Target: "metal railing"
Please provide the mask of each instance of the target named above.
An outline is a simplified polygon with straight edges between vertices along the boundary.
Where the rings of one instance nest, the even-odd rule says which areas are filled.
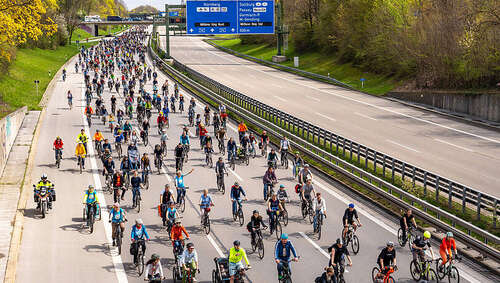
[[[311,142],[311,137],[315,140],[331,140],[330,148],[337,147],[341,150],[346,150],[348,141],[350,148],[357,148],[359,153],[376,161],[378,155],[369,152],[368,148],[358,144],[354,145],[348,140],[338,136],[330,136],[331,133],[310,124],[259,102],[251,100],[193,70],[174,59],[174,65],[180,72],[163,61],[149,48],[147,49],[151,57],[155,59],[159,66],[175,77],[179,82],[187,85],[218,103],[223,103],[231,111],[243,117],[275,137],[279,138],[286,133],[289,137],[292,145],[321,163],[348,177],[379,195],[403,208],[412,208],[417,216],[434,226],[445,231],[453,231],[457,238],[480,251],[498,260],[500,256],[500,252],[486,244],[489,243],[500,244],[500,238],[476,226],[421,199],[395,186],[384,179],[373,175],[343,159],[336,156],[324,149],[322,144],[318,145]],[[471,237],[471,232],[482,237],[483,242]],[[288,135],[291,130],[295,131],[300,128],[299,135]],[[445,218],[452,222],[451,226],[441,220]],[[385,191],[382,187],[389,188],[389,192]],[[392,192],[397,193],[400,197],[394,196]],[[464,228],[466,232],[462,232],[459,227]],[[418,178],[412,172],[412,178]],[[409,204],[402,199],[410,200]],[[279,116],[282,112],[285,116]],[[397,168],[394,164],[391,168]],[[437,216],[432,216],[430,212]]]
[[[269,61],[238,52],[234,50],[221,46],[209,40],[203,40],[207,43],[213,46],[226,52],[248,60],[252,61],[275,68],[307,77],[328,82],[333,84],[351,89],[355,89],[350,85],[342,82],[331,77],[318,74],[306,71],[296,68],[287,66]]]

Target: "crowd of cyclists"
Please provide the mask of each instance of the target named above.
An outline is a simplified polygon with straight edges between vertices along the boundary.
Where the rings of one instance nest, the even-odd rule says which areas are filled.
[[[174,113],[183,113],[185,100],[176,83],[173,87],[174,91],[170,93],[168,79],[159,87],[158,73],[146,63],[146,45],[147,33],[144,27],[137,27],[110,40],[104,40],[89,49],[82,48],[75,66],[75,71],[83,76],[85,87],[85,104],[84,112],[92,132],[92,120],[100,120],[110,128],[109,136],[96,129],[92,137],[93,147],[102,162],[102,174],[107,188],[112,192],[114,203],[109,212],[109,220],[112,224],[113,245],[118,245],[119,238],[123,237],[127,215],[121,204],[130,188],[133,206],[140,205],[141,191],[149,187],[149,176],[155,167],[159,173],[166,169],[163,163],[167,154],[167,140],[174,138],[167,135],[168,129],[174,126],[168,117]],[[290,262],[300,260],[297,251],[286,233],[277,232],[279,222],[283,220],[290,197],[284,184],[278,185],[279,190],[274,189],[278,183],[276,169],[280,166],[287,169],[289,153],[292,164],[292,175],[297,181],[295,192],[301,203],[300,208],[304,218],[309,214],[314,233],[318,233],[321,228],[322,221],[327,215],[327,204],[321,193],[315,188],[311,169],[298,152],[291,151],[290,141],[284,136],[276,149],[270,147],[270,139],[265,130],[257,136],[250,131],[242,120],[238,125],[238,140],[227,136],[228,113],[225,106],[221,104],[214,112],[207,105],[201,114],[195,114],[196,102],[193,97],[187,104],[187,123],[183,127],[177,146],[172,150],[175,160],[174,185],[166,184],[159,197],[159,214],[171,240],[176,264],[180,267],[183,282],[194,282],[199,268],[199,257],[193,243],[189,242],[190,236],[181,222],[187,187],[184,180],[194,169],[183,174],[183,165],[189,161],[189,152],[191,147],[190,128],[194,127],[207,164],[214,167],[219,190],[224,188],[224,177],[234,165],[235,160],[248,160],[250,156],[256,156],[258,149],[266,159],[267,168],[262,177],[263,187],[262,195],[265,202],[269,227],[258,210],[254,210],[246,227],[251,237],[251,244],[255,247],[258,234],[261,230],[269,228],[270,234],[278,233],[273,255],[277,269],[279,282],[286,282],[291,273]],[[349,203],[342,218],[342,227],[339,231],[340,236],[328,249],[330,257],[324,272],[315,282],[345,282],[343,277],[345,260],[350,267],[353,263],[348,250],[352,237],[362,225],[354,203]],[[433,259],[434,255],[430,241],[431,235],[428,230],[418,237],[416,232],[417,224],[411,210],[407,210],[400,219],[401,234],[398,238],[399,245],[405,246],[409,240],[414,261],[425,263],[425,251],[429,250]],[[239,240],[235,240],[228,256],[228,279],[233,283],[241,271],[252,267]],[[142,220],[138,217],[130,232],[131,245],[130,250],[134,257],[134,263],[139,265],[138,252],[146,253],[146,243],[150,238]],[[389,270],[397,270],[394,243],[390,240],[375,260],[379,270],[374,279],[383,279]],[[151,282],[159,282],[165,277],[159,255],[155,253],[146,264],[145,279]],[[76,139],[75,154],[78,166],[85,171],[85,160],[89,152],[89,138],[82,128]],[[441,258],[438,269],[443,269],[446,263],[456,255],[456,247],[452,233],[447,233],[441,244],[439,254]],[[233,216],[237,214],[242,202],[247,200],[247,195],[242,185],[236,182],[231,186],[229,195]],[[91,211],[97,214],[99,201],[94,187],[90,184],[84,195],[84,203],[89,220]],[[153,121],[156,121],[160,143],[154,145],[152,153],[153,163],[147,152],[140,154],[137,145],[141,143],[148,145]],[[198,203],[202,217],[207,216],[214,205],[213,197],[204,189]],[[58,136],[53,143],[56,161],[62,156],[63,140]],[[50,186],[55,197],[54,187],[45,174],[36,186]],[[216,139],[221,156],[211,165],[211,157],[215,152],[213,145]],[[106,85],[111,95],[107,109],[103,95]],[[69,90],[66,97],[71,110],[73,102],[73,94]],[[213,140],[209,133],[208,126],[213,126]],[[146,89],[146,82],[152,82],[152,89]],[[123,100],[123,106],[119,106],[118,100]]]

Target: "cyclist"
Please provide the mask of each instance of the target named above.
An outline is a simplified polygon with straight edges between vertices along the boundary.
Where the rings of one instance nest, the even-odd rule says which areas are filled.
[[[145,180],[145,176],[151,172],[150,161],[150,160],[147,153],[143,153],[143,155],[141,159],[142,177],[142,181],[144,184]]]
[[[243,121],[240,121],[240,122],[238,126],[238,132],[239,138],[240,144],[243,137],[248,130],[248,129],[246,125]]]
[[[226,138],[226,130],[223,128],[221,128],[217,130],[216,134],[216,138],[219,144],[224,144],[224,142]]]
[[[298,151],[296,151],[294,156],[293,171],[293,176],[294,178],[298,176],[300,172],[299,173],[297,169],[303,167],[304,165],[304,161],[302,157],[300,156]]]
[[[319,277],[318,276],[315,280],[315,283],[336,283],[336,280],[334,274],[334,269],[331,267],[327,267],[329,268],[325,268],[325,272]]]
[[[335,243],[327,249],[330,254],[329,267],[333,267],[335,271],[335,275],[338,276],[339,273],[342,274],[344,273],[345,258],[347,258],[349,267],[350,266],[352,266],[352,261],[349,254],[348,250],[347,245],[343,244],[342,243],[341,239],[337,239]]]
[[[264,199],[267,199],[268,190],[277,182],[277,178],[274,172],[274,170],[270,165],[266,171],[263,177],[264,190],[263,188]]]
[[[278,280],[281,280],[283,277],[282,273],[284,266],[287,266],[290,274],[291,274],[291,269],[289,265],[289,259],[293,253],[293,261],[298,261],[298,257],[295,249],[292,243],[288,239],[288,234],[284,233],[281,235],[281,239],[276,242],[275,247],[275,251],[274,253],[275,257],[275,261],[277,265],[278,275]]]
[[[410,227],[417,229],[417,225],[413,214],[411,209],[408,209],[403,215],[400,219],[400,226],[402,230],[403,246],[406,244],[407,238],[407,232]]]
[[[204,189],[199,201],[200,210],[201,216],[205,216],[204,215],[209,213],[210,209],[211,206],[215,206],[211,197],[208,193],[208,189]],[[203,218],[204,217],[200,218],[203,219]]]
[[[183,227],[179,218],[174,219],[175,224],[170,231],[170,237],[173,244],[174,251],[175,255],[183,254],[182,253],[184,244],[183,237],[183,232],[186,237],[187,240],[189,240],[189,235],[184,227],[184,225]]]
[[[267,212],[270,218],[270,233],[272,234],[274,230],[273,229],[275,226],[275,221],[278,221],[277,216],[278,218],[278,211],[282,211],[283,207],[281,206],[280,202],[277,198],[277,194],[273,193],[267,204]]]
[[[396,264],[396,251],[394,248],[394,243],[390,241],[387,244],[385,248],[383,248],[378,256],[377,261],[380,270],[379,277],[381,277],[382,278],[384,274],[386,274],[388,269],[390,265],[394,265],[394,268],[397,269]]]
[[[132,226],[131,233],[131,250],[135,252],[133,253],[134,259],[134,264],[138,266],[138,260],[137,256],[139,248],[143,248],[142,249],[143,254],[145,254],[146,247],[145,242],[150,240],[150,238],[144,225],[142,219],[138,218],[135,222],[135,226]]]
[[[114,134],[115,138],[115,149],[117,144],[121,144],[124,140],[125,138],[121,129],[120,128],[119,130],[117,126],[115,129],[118,129],[117,131],[115,135]]]
[[[228,160],[230,161],[232,157],[235,158],[236,158],[236,151],[237,147],[236,143],[232,137],[231,137],[228,142],[227,145]]]
[[[229,254],[229,267],[230,283],[234,283],[234,277],[238,271],[242,269],[243,267],[242,259],[244,259],[248,269],[252,268],[251,267],[244,249],[240,247],[240,241],[236,239],[233,243],[233,247],[230,249]]]
[[[174,225],[175,219],[179,217],[179,214],[176,207],[174,202],[170,202],[169,205],[169,206],[166,212],[167,226],[168,231],[170,231],[173,225]]]
[[[302,209],[305,209],[309,203],[310,204],[312,205],[312,196],[316,195],[314,194],[316,193],[311,180],[307,180],[305,185],[301,188],[301,195],[302,205]]]
[[[118,237],[123,237],[123,233],[125,230],[124,222],[126,218],[126,216],[125,211],[121,208],[120,208],[118,203],[114,203],[113,207],[110,211],[109,215],[110,221],[112,224],[112,235],[114,235],[117,228],[119,225],[121,228],[121,233]],[[116,246],[116,242],[114,238],[113,241],[113,246]]]
[[[113,161],[111,156],[108,157],[108,158],[104,160],[103,165],[103,176],[110,175],[112,175],[114,172],[115,165],[114,161]]]
[[[190,174],[195,170],[193,169],[191,169],[191,171],[183,175],[179,169],[176,173],[176,176],[174,177],[176,189],[177,191],[177,204],[180,204],[181,196],[184,197],[185,197],[186,192],[186,188],[184,182],[184,177]]]
[[[99,150],[103,151],[102,146],[102,142],[104,139],[104,138],[101,132],[97,129],[95,133],[93,138],[96,146],[96,150]]]
[[[180,144],[185,145],[190,145],[190,140],[188,135],[186,131],[183,131],[183,132],[180,137]]]
[[[63,143],[62,139],[58,136],[57,136],[53,143],[53,147],[55,152],[55,158],[57,161],[57,156],[60,156],[62,158]]]
[[[195,249],[194,248],[194,244],[192,243],[188,243],[187,245],[187,249],[182,253],[181,260],[182,267],[183,273],[183,277],[182,282],[185,283],[186,281],[188,272],[190,273],[194,283],[195,282],[196,282],[195,276],[199,265],[198,264],[198,255]]]
[[[90,219],[90,211],[93,206],[94,216],[98,215],[97,214],[97,206],[99,203],[98,197],[93,185],[89,185],[87,190],[85,192],[84,197],[83,204],[87,206],[87,212],[86,219]]]
[[[124,191],[124,183],[122,174],[120,170],[116,170],[113,176],[113,182],[114,198],[114,202],[117,203],[119,202],[119,198],[120,190],[123,191]]]
[[[428,247],[429,249],[431,254],[431,258],[434,259],[434,255],[430,242],[431,234],[429,231],[425,231],[422,236],[417,236],[413,242],[412,244],[412,248],[413,260],[417,261],[417,255],[420,262],[421,263],[423,263],[425,259],[425,251]]]
[[[81,161],[83,169],[85,169],[85,163],[86,149],[83,143],[84,142],[78,142],[76,147],[75,149],[75,153],[77,160],[79,166],[80,163]]]
[[[130,180],[130,183],[132,187],[132,200],[134,200],[137,194],[139,198],[140,199],[141,199],[141,195],[140,190],[143,186],[142,182],[142,178],[138,176],[138,172],[135,170],[132,171],[133,175]]]
[[[343,216],[342,222],[344,226],[343,235],[344,240],[348,229],[349,225],[352,225],[354,227],[354,231],[356,231],[357,227],[361,227],[362,225],[359,219],[358,214],[353,203],[350,203]],[[355,218],[358,224],[355,223],[354,218]]]
[[[321,197],[321,193],[319,192],[316,193],[316,198],[314,199],[312,203],[312,207],[314,212],[314,218],[313,225],[315,232],[317,232],[316,230],[318,218],[320,215],[321,213],[324,217],[328,216],[326,214],[326,204],[325,199]]]
[[[176,170],[180,171],[181,168],[184,161],[184,158],[187,148],[186,148],[180,143],[175,147],[174,152],[174,153],[176,160]]]
[[[256,210],[254,210],[249,223],[247,225],[247,229],[251,234],[251,242],[252,246],[255,245],[256,231],[258,228],[259,230],[262,224],[262,227],[266,228],[268,227],[264,224],[262,216],[260,216],[258,211]]]
[[[160,195],[161,215],[163,223],[163,226],[166,226],[168,218],[166,213],[168,209],[167,207],[171,204],[175,205],[174,200],[174,198],[172,193],[170,190],[170,186],[169,184],[165,184],[164,188]]]
[[[130,179],[130,175],[131,165],[128,156],[124,156],[121,162],[120,167],[121,172],[122,170],[123,175],[124,183]],[[123,193],[121,197],[122,201],[124,197],[124,193],[127,188],[125,186],[123,189]]]
[[[41,190],[41,187],[46,187],[48,192],[49,192],[51,197],[48,198],[48,208],[51,209],[52,207],[52,201],[55,200],[55,195],[54,184],[49,181],[46,174],[44,173],[43,173],[40,180],[36,185],[34,195],[34,200],[37,204],[37,209],[39,209],[39,203],[37,197],[37,192]]]
[[[262,150],[265,146],[267,149],[267,145],[269,144],[269,136],[268,136],[266,131],[262,131],[262,133],[260,137],[260,146],[259,146]]]
[[[156,254],[151,255],[151,259],[147,261],[145,270],[144,275],[145,273],[144,278],[145,281],[154,282],[160,282],[165,279],[164,276],[162,267],[160,259],[160,256]]]
[[[73,96],[70,90],[68,90],[67,95],[68,105],[70,106],[70,110],[72,108],[72,104]]]
[[[275,149],[271,149],[271,151],[268,155],[267,162],[268,162],[268,166],[273,166],[271,167],[275,168],[277,167],[278,157],[275,151]]]
[[[87,144],[88,138],[85,133],[84,129],[81,129],[81,131],[79,135],[77,137],[77,142],[82,142],[85,148],[86,153],[87,151]]]
[[[109,150],[109,154],[110,153],[112,152],[112,148],[110,142],[109,144],[109,140],[105,138],[103,143],[102,146],[102,150],[104,151]]]
[[[288,141],[286,136],[283,136],[283,138],[280,142],[280,147],[279,151],[281,154],[281,159],[283,163],[283,160],[287,158],[287,154],[290,146],[290,142]]]
[[[243,189],[239,184],[238,182],[235,182],[233,186],[231,188],[230,197],[232,201],[232,214],[235,215],[236,215],[237,211],[237,206],[238,202],[241,206],[241,195],[245,196],[244,200],[247,200],[246,195]]]
[[[224,179],[223,175],[226,173],[227,173],[226,167],[222,157],[219,157],[217,162],[215,164],[215,170],[217,178],[217,185],[222,180],[223,183]]]
[[[279,200],[282,205],[283,207],[284,205],[284,203],[289,201],[289,198],[287,193],[283,184],[280,184],[279,191],[278,189],[277,196]]]
[[[200,142],[200,146],[203,148],[205,146],[206,138],[208,131],[205,126],[201,123],[200,122],[199,130],[198,135],[199,133]]]
[[[448,260],[453,259],[453,257],[458,257],[457,252],[456,245],[453,234],[452,232],[447,232],[440,245],[440,249],[439,251],[442,261],[439,267],[439,272],[443,272],[444,267]],[[453,254],[452,256],[452,252],[453,250]]]

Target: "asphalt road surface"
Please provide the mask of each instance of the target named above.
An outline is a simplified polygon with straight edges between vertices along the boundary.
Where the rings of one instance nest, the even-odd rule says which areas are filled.
[[[56,186],[57,200],[47,217],[43,219],[36,213],[34,203],[29,201],[26,210],[26,218],[17,272],[17,282],[142,282],[135,270],[128,250],[130,242],[130,230],[135,219],[142,218],[152,239],[147,244],[146,259],[153,253],[160,254],[167,282],[171,282],[173,257],[171,244],[157,214],[160,192],[166,182],[173,186],[172,175],[175,168],[172,149],[178,142],[182,124],[187,124],[187,114],[171,113],[166,169],[159,173],[155,170],[151,177],[149,190],[142,190],[142,210],[138,214],[131,206],[131,191],[127,192],[122,206],[128,213],[122,255],[117,255],[117,249],[111,245],[111,230],[107,220],[107,209],[113,201],[111,195],[102,191],[103,178],[101,172],[102,167],[89,142],[90,154],[86,161],[86,169],[80,175],[74,156],[75,140],[81,128],[86,130],[88,136],[93,136],[96,129],[102,130],[105,138],[111,138],[110,130],[95,117],[90,130],[83,119],[84,95],[82,74],[75,74],[70,67],[66,82],[58,81],[48,105],[38,144],[32,183],[37,182],[40,175],[45,172]],[[389,240],[396,242],[397,221],[370,205],[362,203],[338,189],[326,180],[315,177],[314,186],[326,198],[328,218],[324,222],[322,239],[318,241],[307,219],[303,220],[300,214],[298,198],[292,189],[295,184],[291,177],[291,170],[277,169],[278,183],[286,185],[291,201],[288,205],[290,223],[282,230],[288,233],[300,256],[300,262],[292,264],[294,282],[313,282],[315,277],[320,275],[328,260],[326,249],[340,236],[342,215],[349,202],[355,202],[363,225],[357,232],[360,240],[360,253],[352,256],[353,266],[347,267],[346,282],[371,282],[371,272],[379,252]],[[190,235],[199,255],[201,272],[198,276],[198,282],[210,282],[215,257],[225,256],[233,241],[239,239],[247,251],[253,268],[247,274],[250,282],[277,282],[277,274],[273,256],[273,248],[277,238],[264,231],[265,257],[261,260],[251,252],[249,232],[231,219],[229,192],[224,195],[217,191],[215,171],[204,166],[204,156],[200,151],[198,138],[192,137],[189,160],[183,172],[194,169],[193,173],[184,179],[188,188],[186,209],[182,220]],[[246,226],[252,210],[257,209],[264,215],[265,209],[262,194],[262,177],[266,167],[265,158],[250,159],[250,166],[240,165],[226,177],[227,190],[234,181],[240,181],[249,199],[243,205]],[[84,191],[90,183],[96,186],[102,207],[103,219],[97,222],[92,235],[83,227],[82,202]],[[209,189],[215,203],[211,213],[212,231],[207,235],[201,230],[198,203],[203,189]],[[494,282],[490,275],[473,264],[466,262],[459,265],[463,282]],[[410,254],[407,248],[397,247],[397,261],[399,269],[395,276],[397,282],[414,282],[409,275]],[[65,144],[61,169],[54,167],[53,139],[60,135]],[[151,124],[150,141],[152,145],[160,143],[155,122]],[[74,108],[69,110],[65,96],[68,89],[74,94]],[[152,147],[139,143],[139,151],[150,153],[152,161]],[[106,88],[104,95],[109,110],[111,92]],[[229,124],[229,135],[236,137],[235,124]],[[123,98],[120,94],[118,107],[123,107]],[[161,73],[158,82],[163,83],[165,77]],[[151,90],[151,80],[145,90]],[[151,120],[157,119],[155,111]],[[169,91],[173,93],[172,82]],[[438,248],[434,242],[434,251]],[[136,126],[136,119],[131,122]]]
[[[223,52],[202,41],[202,37],[171,37],[171,51],[174,58],[194,69],[234,89],[262,102],[380,151],[443,176],[498,197],[500,196],[498,167],[500,169],[500,132],[467,123],[441,115],[417,109],[384,99],[305,78],[254,63]]]

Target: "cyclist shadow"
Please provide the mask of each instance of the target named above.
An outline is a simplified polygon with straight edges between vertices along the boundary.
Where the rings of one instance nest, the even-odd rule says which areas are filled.
[[[239,226],[239,223],[237,222],[232,218],[219,218],[217,219],[210,219],[210,222],[214,224],[227,225],[236,225],[236,223],[238,223],[237,225]]]
[[[217,190],[217,188],[206,188],[208,189],[208,193],[210,194],[214,194],[220,191]],[[197,193],[203,193],[204,189],[200,189],[198,190],[194,191]]]
[[[142,276],[138,276],[137,269],[133,262],[123,262],[124,269],[127,276],[134,277],[142,277],[143,275]],[[145,257],[145,264],[147,260]]]
[[[24,217],[26,217],[34,219],[41,219],[41,214],[39,213],[37,213],[37,209],[35,208],[27,208],[19,210],[23,213]],[[36,207],[36,204],[35,205]]]
[[[104,243],[100,245],[87,245],[83,247],[84,250],[89,253],[102,253],[106,255],[107,256],[111,256],[110,250],[109,248],[109,244],[105,243]]]
[[[205,233],[201,225],[194,225],[192,226],[185,226],[186,231],[190,234],[198,234]],[[209,220],[212,222],[213,222],[213,220]]]

